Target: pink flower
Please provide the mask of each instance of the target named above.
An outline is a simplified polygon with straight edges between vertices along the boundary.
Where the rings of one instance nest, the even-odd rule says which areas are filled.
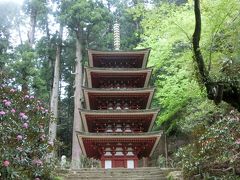
[[[35,180],[40,180],[40,178],[36,177]]]
[[[9,107],[10,105],[11,107],[11,101],[6,101],[5,104],[5,106]]]
[[[17,140],[20,141],[24,138],[23,137],[22,135],[17,135]]]
[[[29,95],[25,95],[24,98],[28,99],[29,97]]]
[[[28,118],[28,116],[24,115],[22,117],[23,120],[27,120]]]
[[[13,92],[11,93],[15,92],[15,89],[11,89],[10,92]]]
[[[22,117],[26,114],[24,112],[20,112],[19,115],[21,117]]]
[[[6,113],[4,111],[0,111],[0,115],[5,115]]]
[[[30,96],[30,99],[34,99],[34,96]]]
[[[28,119],[28,115],[27,117],[24,112],[20,112],[19,115],[21,119],[26,120]]]
[[[26,129],[30,126],[29,125],[28,123],[24,123],[22,127]]]
[[[12,109],[11,112],[14,113],[17,111],[14,109]]]
[[[235,143],[239,145],[240,145],[240,138],[236,140]]]
[[[3,166],[6,167],[7,167],[11,164],[10,163],[8,160],[4,160],[3,162]]]
[[[4,99],[3,102],[4,103],[5,103],[9,100]]]

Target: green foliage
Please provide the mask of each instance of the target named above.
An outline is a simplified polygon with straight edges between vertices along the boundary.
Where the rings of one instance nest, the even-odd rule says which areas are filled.
[[[86,43],[87,44],[82,44],[87,47],[96,48],[102,47],[100,43],[105,42],[103,35],[105,35],[108,31],[108,24],[111,18],[111,15],[107,9],[102,3],[101,1],[89,1],[83,0],[85,1],[80,1],[74,0],[76,1],[63,1],[61,8],[62,10],[60,18],[68,27],[71,32],[77,32],[77,35],[80,36],[82,42]]]
[[[199,97],[201,98],[197,98],[188,103],[185,107],[181,109],[179,113],[179,117],[177,122],[177,126],[180,131],[185,133],[186,134],[192,133],[193,132],[195,127],[198,126],[208,126],[209,124],[209,120],[214,113],[220,113],[224,112],[225,107],[223,105],[221,108],[217,108],[212,101],[205,99],[207,98]]]
[[[203,19],[204,24],[203,29],[202,40],[201,40],[204,56],[210,72],[211,77],[217,81],[239,84],[236,80],[240,78],[239,72],[240,66],[239,53],[240,55],[239,47],[239,43],[235,40],[237,40],[240,34],[236,27],[240,25],[239,10],[240,12],[240,2],[235,0],[229,2],[225,0],[218,0],[214,1],[209,1],[202,3]]]
[[[0,89],[0,140],[0,160],[1,164],[0,169],[0,178],[4,180],[9,180],[14,179],[14,180],[39,178],[40,179],[50,179],[50,173],[54,166],[46,157],[53,149],[54,142],[48,142],[47,134],[49,121],[52,120],[50,114],[47,109],[44,108],[42,103],[33,96],[27,95],[21,92],[1,84]]]
[[[168,132],[179,130],[179,126],[176,122],[180,121],[182,117],[189,116],[188,126],[190,121],[194,121],[200,116],[204,117],[208,112],[203,109],[199,109],[198,104],[204,104],[205,93],[205,89],[199,86],[196,68],[193,62],[192,57],[191,37],[193,32],[195,20],[194,21],[193,6],[191,2],[180,6],[174,4],[162,3],[160,5],[148,10],[143,15],[143,19],[141,23],[143,29],[143,33],[141,37],[143,42],[138,46],[143,47],[151,46],[152,50],[148,66],[154,66],[152,82],[157,88],[156,95],[154,101],[154,106],[161,107],[161,113],[157,121],[158,126],[163,125]],[[239,37],[239,32],[235,27],[240,23],[239,12],[239,1],[215,0],[217,1],[204,1],[202,5],[202,31],[201,45],[204,57],[206,57],[206,63],[208,66],[211,78],[221,82],[227,82],[230,89],[232,84],[236,85],[239,84],[239,44],[236,37]],[[196,111],[199,113],[195,116],[190,114]],[[216,108],[210,103],[212,111]],[[208,109],[207,103],[205,107],[199,106],[203,108]]]
[[[165,124],[166,128],[170,132],[175,130],[176,128],[175,124],[179,117],[178,112],[194,99],[201,96],[201,92],[197,82],[193,77],[194,75],[194,66],[191,57],[192,57],[190,39],[190,32],[193,27],[193,18],[184,18],[187,17],[191,17],[191,10],[189,5],[182,6],[180,7],[172,4],[162,4],[162,5],[147,12],[142,22],[142,25],[144,29],[144,34],[141,39],[145,40],[141,44],[142,47],[150,46],[152,50],[148,65],[151,66],[155,66],[153,74],[153,82],[157,89],[154,101],[154,105],[158,107],[161,106],[161,113],[157,121],[157,125]],[[185,28],[183,32],[183,27]]]

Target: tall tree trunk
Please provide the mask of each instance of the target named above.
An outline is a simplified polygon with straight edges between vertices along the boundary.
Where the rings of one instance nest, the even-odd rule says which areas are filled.
[[[82,121],[80,116],[79,109],[82,108],[82,84],[83,78],[82,59],[82,36],[80,31],[77,32],[76,47],[76,56],[75,75],[75,83],[74,88],[75,86],[74,99],[74,116],[73,129],[72,148],[72,163],[71,167],[74,169],[79,169],[81,165],[80,158],[81,160],[81,153],[82,153],[80,148],[76,133],[76,131],[82,131]]]
[[[62,41],[63,27],[61,23],[60,26],[59,41],[57,45],[55,64],[54,71],[54,76],[52,92],[50,103],[50,109],[53,114],[55,121],[51,121],[49,127],[49,137],[51,142],[54,142],[55,138],[56,140],[57,126],[57,121],[56,121],[58,117],[58,102],[59,96],[58,98],[59,93],[59,89],[60,73],[60,69],[61,51]]]
[[[51,93],[52,93],[51,89],[53,86],[54,69],[54,60],[51,56],[51,47],[52,49],[51,44],[50,34],[48,18],[48,14],[46,14],[46,20],[45,24],[46,23],[45,27],[46,29],[47,45],[47,54],[48,66],[51,76],[49,77],[51,77],[49,81],[47,83],[47,89],[49,93],[49,99],[50,99],[52,95]],[[60,41],[62,41],[63,25],[60,24],[60,30],[59,34],[60,38]],[[51,105],[51,100],[50,103],[49,105]]]
[[[23,68],[22,73],[22,82],[23,80],[22,85],[22,92],[23,90],[24,94],[28,94],[28,88],[29,90],[28,85],[28,80],[27,76],[28,76],[26,72],[26,68]]]
[[[30,20],[30,27],[29,31],[27,35],[28,35],[28,44],[30,48],[29,50],[30,52],[34,43],[35,32],[37,16],[37,9],[33,6],[31,7]],[[29,90],[27,77],[28,77],[27,73],[23,72],[22,73],[22,77],[23,81],[22,86],[22,91],[26,94],[28,93],[28,89]]]
[[[30,30],[28,36],[28,40],[30,47],[32,47],[34,43],[35,37],[36,20],[37,16],[37,9],[34,7],[31,8],[30,21]]]
[[[225,102],[231,105],[240,111],[240,93],[238,89],[239,89],[237,84],[230,83],[224,82],[216,82],[211,79],[205,65],[203,56],[202,55],[199,43],[200,42],[201,34],[201,15],[200,4],[200,0],[194,0],[194,4],[195,22],[196,20],[194,35],[193,33],[193,38],[192,42],[193,44],[194,60],[196,61],[199,73],[199,75],[201,82],[206,88],[207,94],[209,99],[214,101],[216,103],[214,104],[218,104],[222,101],[226,101]]]
[[[22,34],[21,36],[21,31],[19,23],[19,21],[16,26],[17,26],[18,36],[19,36],[20,44],[23,45]]]

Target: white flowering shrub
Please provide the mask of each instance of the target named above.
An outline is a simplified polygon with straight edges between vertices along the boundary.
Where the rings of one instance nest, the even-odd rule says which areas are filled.
[[[211,120],[209,125],[204,124],[194,129],[193,138],[194,140],[188,145],[178,150],[177,156],[179,159],[183,168],[184,174],[187,179],[195,176],[199,176],[204,179],[214,178],[227,179],[235,179],[240,177],[240,113],[233,110],[226,114],[221,114]]]
[[[10,179],[19,180],[26,179],[45,180],[50,179],[50,173],[53,167],[53,166],[46,157],[53,149],[53,142],[49,142],[46,134],[48,130],[48,126],[51,116],[47,109],[44,108],[41,102],[34,97],[6,86],[0,84],[0,163],[0,179],[7,180],[12,180]]]

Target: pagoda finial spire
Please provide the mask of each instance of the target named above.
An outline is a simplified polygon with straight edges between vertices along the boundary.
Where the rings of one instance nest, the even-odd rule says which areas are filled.
[[[117,20],[114,24],[113,28],[114,32],[114,49],[116,50],[120,50],[120,25]]]

